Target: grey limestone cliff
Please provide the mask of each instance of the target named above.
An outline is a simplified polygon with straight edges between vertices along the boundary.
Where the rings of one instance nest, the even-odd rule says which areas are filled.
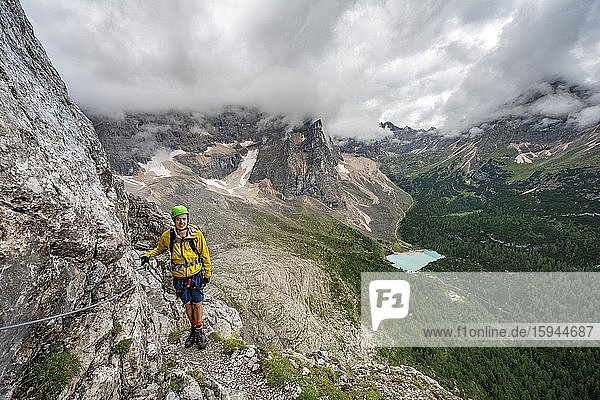
[[[334,150],[330,139],[324,134],[322,120],[317,120],[312,123],[305,123],[301,128],[296,129],[282,137],[274,137],[262,146],[259,152],[257,161],[250,178],[250,182],[258,182],[265,178],[269,179],[274,187],[286,196],[297,196],[306,195],[322,200],[329,208],[342,208],[345,204],[342,195],[341,185],[336,167],[341,158]]]
[[[57,72],[52,66],[17,1],[1,0],[0,8],[0,326],[4,327],[81,308],[128,289],[133,283],[131,256],[127,251],[127,229],[122,222],[127,212],[127,200],[121,184],[114,180],[105,154],[91,124],[70,98]],[[147,360],[139,359],[137,365],[125,365],[113,358],[112,347],[115,336],[110,336],[114,321],[120,319],[125,330],[150,344],[154,329],[141,323],[143,317],[152,317],[142,292],[134,291],[110,304],[82,317],[58,319],[13,329],[0,329],[0,398],[22,398],[33,390],[33,375],[39,362],[48,355],[51,343],[56,342],[80,354],[81,370],[79,383],[66,392],[94,390],[105,398],[115,397],[125,386],[134,387]],[[125,315],[141,309],[139,317],[131,319]],[[124,376],[119,370],[130,372],[124,385]],[[96,374],[98,366],[103,366],[105,373]]]
[[[198,113],[169,111],[153,113],[132,112],[126,113],[119,117],[110,117],[96,114],[91,111],[85,112],[92,122],[100,140],[107,152],[112,167],[118,174],[133,175],[140,170],[140,164],[148,162],[159,148],[183,150],[187,154],[178,156],[182,163],[188,165],[196,174],[209,178],[222,178],[236,169],[242,158],[239,149],[245,154],[245,150],[241,147],[227,149],[214,147],[216,143],[229,143],[246,141],[259,142],[263,135],[276,135],[279,127],[257,127],[264,115],[253,109],[229,107],[215,115],[207,115]],[[223,154],[218,150],[227,150]],[[207,153],[205,158],[202,153]],[[212,147],[213,151],[208,150]]]

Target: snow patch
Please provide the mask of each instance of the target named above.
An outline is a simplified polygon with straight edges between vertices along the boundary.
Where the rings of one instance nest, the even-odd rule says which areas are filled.
[[[131,176],[118,176],[126,183],[134,186],[138,186],[141,188],[145,187],[146,185],[147,184],[143,182],[132,178]]]
[[[537,186],[536,188],[535,188],[522,192],[521,195],[526,195],[524,194],[532,193],[538,190]]]
[[[532,160],[525,155],[524,154],[520,154],[515,158],[515,162],[518,164],[525,164],[523,163],[531,164],[532,162]]]
[[[338,163],[336,167],[337,172],[340,174],[349,174],[349,172],[347,168],[341,163]]]
[[[227,183],[221,180],[201,178],[203,183],[207,184],[205,185],[216,187],[217,189],[224,190],[230,193],[233,193],[233,189],[228,187]]]
[[[158,177],[171,177],[171,171],[163,164],[166,162],[174,162],[174,157],[181,154],[185,154],[185,151],[179,150],[170,151],[163,149],[161,149],[152,157],[150,161],[144,164],[138,162],[138,165],[148,173],[154,173]]]
[[[239,187],[244,187],[246,184],[252,171],[257,160],[258,150],[250,150],[244,158],[242,162],[241,161],[242,175],[239,181]]]
[[[207,185],[215,188],[221,191],[225,191],[230,194],[238,194],[239,190],[245,188],[257,160],[258,150],[256,149],[248,152],[240,164],[237,170],[221,180],[217,179],[211,179],[201,178],[202,182]]]

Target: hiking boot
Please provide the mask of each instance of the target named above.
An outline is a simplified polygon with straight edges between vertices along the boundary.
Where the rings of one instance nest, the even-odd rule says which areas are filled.
[[[189,348],[189,347],[193,346],[196,341],[196,333],[194,329],[191,329],[190,332],[189,336],[186,339],[184,344],[185,348]]]
[[[206,348],[208,344],[208,340],[205,334],[203,329],[199,329],[198,331],[197,329],[197,343],[198,347],[200,350],[204,350]]]

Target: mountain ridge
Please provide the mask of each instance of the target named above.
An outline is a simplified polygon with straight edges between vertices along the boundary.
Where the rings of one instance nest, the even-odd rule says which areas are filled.
[[[553,164],[561,164],[565,167],[573,166],[594,167],[597,163],[600,114],[599,95],[590,89],[568,83],[564,80],[556,79],[549,82],[541,82],[498,110],[496,119],[491,119],[457,135],[449,136],[443,134],[434,128],[415,130],[409,127],[400,128],[390,121],[381,123],[381,127],[391,133],[388,137],[364,143],[353,139],[336,138],[335,142],[343,151],[363,155],[385,163],[400,155],[404,158],[401,168],[409,170],[409,174],[417,173],[424,167],[429,169],[433,165],[447,165],[462,171],[469,177],[477,177],[484,165],[494,160],[502,162],[507,169],[515,169],[515,164],[533,164],[530,169],[540,171]]]
[[[122,175],[128,189],[134,192],[175,176],[187,176],[193,181],[199,177],[207,189],[256,203],[285,201],[301,197],[312,198],[343,220],[366,233],[385,240],[395,240],[395,225],[410,205],[410,196],[396,187],[375,167],[366,167],[371,161],[341,154],[326,134],[321,120],[307,121],[301,126],[288,128],[280,117],[269,117],[253,109],[239,107],[211,116],[195,113],[127,114],[120,120],[90,115],[102,143],[106,146],[112,166],[117,172],[128,171],[129,175]],[[142,144],[135,145],[135,137],[141,138]],[[136,170],[130,167],[132,159],[136,164]],[[131,146],[134,151],[123,151]]]

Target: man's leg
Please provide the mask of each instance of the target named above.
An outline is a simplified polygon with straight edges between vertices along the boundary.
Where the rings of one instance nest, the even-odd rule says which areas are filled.
[[[202,302],[198,302],[196,303],[192,303],[194,308],[194,316],[196,320],[197,346],[198,344],[199,349],[203,350],[207,347],[208,341],[205,335],[203,328],[203,313]]]
[[[189,302],[184,305],[186,314],[192,326],[193,325],[196,323],[195,312],[194,303]]]
[[[173,278],[173,285],[177,295],[180,299],[185,308],[185,312],[190,322],[190,332],[188,336],[185,341],[185,347],[188,348],[194,345],[197,336],[195,330],[195,326],[194,309],[192,305],[192,300],[190,290],[186,286],[186,282],[183,280]]]
[[[195,321],[198,326],[198,323],[202,324],[203,318],[203,313],[202,302],[199,302],[195,303],[191,303],[192,309],[193,307],[193,311],[194,323]]]
[[[188,317],[193,328],[197,330],[202,329],[202,303],[192,302],[186,305],[186,313],[188,313]],[[189,314],[188,311],[188,305],[189,305],[189,310]]]
[[[190,333],[186,339],[184,346],[187,348],[193,346],[196,341],[197,334],[196,331],[194,311],[193,303],[189,302],[184,304],[185,308],[186,314],[190,322],[191,327],[190,328]]]

